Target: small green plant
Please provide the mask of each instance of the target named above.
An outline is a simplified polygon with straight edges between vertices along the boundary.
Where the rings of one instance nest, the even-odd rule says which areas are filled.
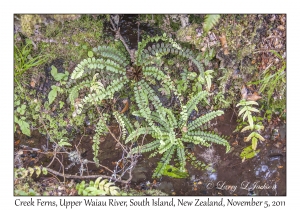
[[[77,184],[76,187],[77,192],[78,190],[78,195],[87,196],[109,195],[114,195],[112,196],[119,195],[120,193],[120,189],[111,182],[110,183],[107,179],[103,179],[100,177],[94,181],[90,181],[89,184],[85,183],[85,181],[81,181],[83,182]]]
[[[247,118],[249,124],[242,129],[241,132],[244,132],[250,130],[252,131],[245,139],[244,141],[247,142],[251,140],[252,144],[252,149],[256,151],[258,140],[264,141],[265,139],[259,134],[260,130],[262,130],[264,129],[264,125],[263,127],[259,121],[257,124],[254,124],[253,119],[252,112],[259,112],[259,110],[255,108],[252,107],[252,105],[258,105],[258,103],[254,101],[247,101],[244,99],[243,99],[236,105],[237,107],[242,106],[242,107],[239,112],[238,116],[243,115],[243,121]]]
[[[180,172],[185,172],[186,159],[184,143],[192,143],[196,145],[198,144],[209,147],[213,143],[224,145],[227,153],[231,147],[225,139],[213,133],[201,130],[201,126],[205,124],[214,118],[223,114],[223,111],[214,111],[206,114],[198,118],[193,121],[189,121],[188,119],[191,113],[196,107],[201,100],[204,100],[208,93],[204,91],[199,92],[190,99],[185,105],[181,102],[180,110],[176,111],[163,107],[157,96],[155,96],[154,91],[147,87],[147,83],[139,82],[140,87],[145,86],[142,88],[135,88],[135,97],[140,111],[133,112],[133,115],[144,118],[147,123],[147,127],[138,129],[138,130],[132,132],[126,139],[126,143],[135,141],[136,137],[142,134],[150,134],[155,140],[149,143],[133,149],[131,153],[138,152],[144,153],[145,152],[155,151],[151,155],[151,157],[161,153],[162,156],[161,161],[156,168],[152,177],[160,177],[169,163],[175,152],[179,165]],[[150,106],[154,106],[154,110],[150,110]]]
[[[249,136],[243,141],[247,142],[251,140],[252,144],[252,149],[255,150],[256,150],[257,146],[258,140],[265,141],[265,140],[258,132],[263,129],[264,129],[264,126],[256,124],[255,124],[252,129],[251,126],[247,125],[249,126],[244,127],[241,131],[242,132],[249,130],[253,131],[249,134]]]
[[[28,107],[24,104],[21,105],[20,102],[20,100],[16,100],[18,101],[15,101],[14,105],[17,107],[15,113],[14,117],[15,129],[16,132],[16,125],[19,125],[21,132],[26,135],[29,136],[31,135],[30,128],[30,126],[28,122],[26,122],[27,120],[25,115],[24,117],[24,115],[26,111],[26,107]]]
[[[240,155],[240,157],[242,160],[243,161],[247,159],[250,159],[256,156],[260,151],[261,150],[254,150],[252,147],[252,145],[245,147],[242,151]]]
[[[47,175],[48,171],[44,168],[37,166],[25,168],[14,168],[15,185],[14,186],[14,195],[17,196],[34,196],[41,195],[37,192],[39,192],[39,188],[40,186],[33,181],[32,177],[35,173],[37,178],[38,177],[42,174]]]
[[[40,65],[46,62],[46,57],[41,55],[35,56],[37,57],[32,57],[32,49],[33,45],[31,40],[27,39],[26,38],[26,43],[25,45],[17,46],[17,44],[14,45],[14,80],[17,84],[18,83],[21,76],[28,70],[33,67],[39,66]]]
[[[273,50],[269,51],[276,56],[279,60],[278,65],[280,67],[272,66],[264,70],[260,76],[260,80],[249,83],[254,84],[259,86],[259,92],[267,96],[263,103],[262,108],[266,110],[265,115],[270,122],[273,114],[277,112],[285,117],[286,103],[286,62],[284,58],[277,52]]]
[[[51,74],[55,80],[56,81],[66,81],[68,80],[69,72],[67,71],[64,72],[66,73],[58,73],[57,68],[55,66],[51,66]]]
[[[203,170],[207,168],[209,166],[207,165],[203,162],[198,160],[196,156],[192,153],[186,150],[185,153],[186,151],[186,155],[187,161],[189,161],[193,167],[199,170]]]
[[[169,74],[160,67],[165,59],[165,55],[171,54],[184,59],[189,59],[198,69],[200,76],[204,77],[203,67],[201,63],[195,59],[194,53],[190,50],[179,46],[173,39],[168,37],[164,34],[163,36],[148,37],[138,44],[138,48],[134,55],[130,54],[131,64],[127,56],[120,51],[112,47],[102,46],[93,49],[93,54],[89,53],[89,58],[83,60],[75,69],[71,75],[71,77],[66,86],[69,90],[69,101],[74,107],[73,117],[75,117],[83,112],[84,107],[96,106],[100,106],[104,100],[113,99],[116,93],[121,93],[126,87],[133,88],[130,90],[136,90],[142,88],[146,88],[150,91],[154,89],[149,85],[159,84],[163,91],[167,93],[176,89],[174,83],[171,79]],[[93,139],[94,162],[98,163],[99,137],[107,131],[105,128],[108,118],[111,113],[103,113],[98,119],[96,130],[96,134]],[[84,98],[79,97],[80,93],[84,93]],[[157,43],[149,47],[149,43]],[[89,89],[89,93],[85,92]],[[142,83],[147,85],[140,85]],[[157,96],[154,97],[158,100]]]
[[[30,178],[35,173],[38,178],[42,172],[44,175],[48,175],[46,174],[48,173],[46,168],[42,168],[37,166],[34,166],[34,168],[30,167],[26,168],[21,168],[15,169],[14,174],[16,179],[23,179],[29,176]]]
[[[205,32],[206,32],[210,31],[212,27],[218,23],[220,16],[221,15],[206,15],[205,18],[203,28]]]
[[[167,165],[162,173],[162,175],[167,176],[174,178],[186,178],[190,175],[185,171],[184,172],[179,169],[178,168],[171,165]],[[158,167],[160,167],[159,165],[163,163],[158,163]]]
[[[242,106],[242,107],[239,112],[238,116],[243,115],[243,122],[247,117],[250,128],[251,129],[255,128],[254,127],[253,121],[252,112],[259,112],[259,110],[251,106],[254,105],[258,105],[258,103],[254,101],[247,101],[244,99],[243,99],[235,106],[237,107]]]

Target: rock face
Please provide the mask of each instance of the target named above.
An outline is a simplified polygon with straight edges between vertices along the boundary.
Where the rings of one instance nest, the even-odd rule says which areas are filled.
[[[158,189],[168,194],[171,194],[172,191],[174,191],[173,186],[174,185],[170,182],[162,181],[158,188]]]
[[[133,177],[131,181],[134,182],[141,182],[146,180],[146,176],[145,173],[147,173],[147,169],[144,167],[140,165],[137,165],[133,171],[132,174]]]

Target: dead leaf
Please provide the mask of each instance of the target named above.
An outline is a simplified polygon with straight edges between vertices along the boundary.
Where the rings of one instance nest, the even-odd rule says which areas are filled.
[[[226,37],[223,33],[222,36],[219,37],[221,44],[222,47],[224,51],[224,55],[228,55],[229,54],[228,49],[227,40],[226,42]]]
[[[186,133],[188,130],[186,126],[185,125],[182,129],[182,131]]]
[[[14,142],[14,146],[15,146],[19,145],[20,141],[20,140],[21,139],[17,140]]]
[[[129,103],[128,99],[126,99],[122,101],[124,103],[122,104],[126,104],[125,105],[121,112],[120,111],[121,114],[126,112],[129,108]]]
[[[254,92],[253,94],[247,97],[247,100],[250,101],[256,101],[262,98],[260,95],[259,96],[257,92]]]
[[[34,88],[36,83],[33,79],[30,83],[30,85],[33,89]]]
[[[188,41],[192,39],[192,37],[191,36],[187,36],[184,38]]]
[[[283,25],[279,25],[277,28],[282,31],[286,29],[285,28]]]
[[[232,144],[232,146],[237,146],[238,145],[238,141],[236,139]]]
[[[245,85],[243,85],[241,89],[241,98],[243,99],[247,99],[248,95],[248,93],[247,89]]]

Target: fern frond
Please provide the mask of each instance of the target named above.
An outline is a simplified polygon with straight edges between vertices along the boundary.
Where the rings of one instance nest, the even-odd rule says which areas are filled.
[[[120,189],[111,182],[110,182],[106,179],[102,179],[102,177],[98,177],[95,181],[96,182],[90,181],[89,185],[84,182],[86,181],[82,181],[79,185],[79,182],[76,186],[76,190],[78,191],[78,195],[82,195],[87,196],[87,195],[91,196],[104,195],[119,195],[120,193]]]
[[[133,148],[130,153],[131,154],[140,153],[138,152],[143,153],[144,153],[152,151],[156,149],[160,146],[160,140],[155,140],[150,143],[140,146]]]
[[[167,141],[160,140],[160,144],[161,143],[158,149],[158,152],[161,154],[165,153],[165,152],[171,148],[171,147],[175,145],[173,144],[172,143],[170,139],[165,140]]]
[[[124,67],[125,68],[128,64],[129,66],[129,62],[125,55],[124,55],[118,50],[109,46],[98,46],[98,47],[93,49],[94,53],[95,51],[96,56],[100,56],[104,58],[108,58],[115,61],[116,62],[120,65]]]
[[[127,77],[122,77],[120,78],[115,80],[107,87],[106,88],[102,87],[101,89],[96,89],[98,90],[94,91],[86,96],[85,97],[82,101],[83,101],[83,105],[86,104],[93,103],[91,104],[96,104],[100,102],[104,99],[111,98],[113,98],[114,93],[122,89],[124,86],[128,81]]]
[[[196,129],[202,125],[208,122],[218,116],[220,116],[225,113],[224,112],[220,110],[216,110],[218,111],[213,111],[209,113],[205,114],[205,115],[200,117],[188,124],[188,131],[192,131]]]
[[[163,131],[167,132],[171,129],[170,128],[168,124],[165,120],[165,116],[161,116],[159,113],[155,112],[151,112],[151,115],[150,116],[152,120],[162,126],[163,127],[159,129],[163,132],[165,132]],[[139,112],[141,111],[135,111],[132,113],[134,116],[143,117],[141,113]]]
[[[208,32],[210,30],[211,30],[212,27],[218,23],[220,16],[221,15],[207,15],[206,14],[204,23],[203,28],[205,32]]]
[[[187,113],[188,117],[191,113],[195,108],[200,101],[208,95],[208,92],[206,91],[201,91],[199,92],[188,101],[186,105]]]
[[[174,115],[172,111],[166,108],[164,108],[165,111],[167,115],[165,116],[168,117],[164,119],[167,120],[168,124],[170,128],[170,132],[171,131],[175,130],[173,129],[177,127],[177,120]]]
[[[143,68],[143,75],[145,76],[149,76],[153,77],[158,80],[159,80],[159,81],[165,77],[165,75],[162,71],[155,67],[149,66],[151,67],[147,67]]]
[[[128,133],[132,133],[134,130],[133,126],[126,116],[122,114],[118,113],[120,112],[115,111],[113,114],[115,117],[117,121],[121,128],[122,132],[122,138],[124,141],[127,134]]]
[[[185,171],[186,161],[186,159],[184,147],[177,147],[177,153],[178,161],[180,165],[180,171]]]
[[[143,127],[141,127],[137,129],[130,133],[128,137],[126,138],[125,143],[127,143],[131,141],[131,142],[135,142],[137,140],[140,135],[144,134],[148,134],[152,132],[153,132],[151,128]]]
[[[103,117],[100,118],[96,126],[95,135],[93,137],[93,144],[92,146],[94,158],[93,159],[97,167],[99,166],[99,162],[98,155],[99,151],[100,137],[106,133],[104,132],[107,132],[106,122],[108,118],[108,116],[107,114],[103,114]]]
[[[189,134],[187,135],[193,136],[197,136],[203,139],[204,141],[209,142],[210,142],[222,145],[226,147],[226,151],[227,153],[230,149],[230,146],[227,140],[223,138],[222,138],[218,135],[212,133],[201,131],[192,131],[187,133]]]
[[[159,162],[154,172],[152,177],[154,178],[155,177],[159,177],[157,178],[161,177],[162,174],[165,168],[169,163],[172,157],[175,150],[175,146],[171,146],[168,151],[165,152],[161,160],[161,162]]]
[[[119,114],[118,112],[119,115],[122,119],[125,125],[125,127],[127,130],[129,134],[133,132],[134,131],[134,127],[130,121],[124,114]]]
[[[196,145],[200,144],[201,145],[208,147],[211,145],[208,143],[202,138],[198,136],[190,136],[186,135],[182,137],[181,140],[181,141],[189,143],[192,143]]]
[[[160,40],[166,41],[168,40],[166,36],[159,36],[157,35],[153,37],[149,37],[149,36],[145,39],[144,39],[140,42],[138,44],[138,50],[137,50],[135,55],[136,59],[136,63],[138,66],[143,64],[142,54],[144,49],[147,45],[148,43],[153,42],[158,42]]]
[[[71,79],[74,80],[76,80],[80,78],[83,78],[89,75],[94,74],[100,70],[103,70],[104,68],[108,71],[115,73],[120,74],[124,76],[126,75],[126,69],[115,62],[114,61],[109,59],[105,60],[101,58],[99,59],[95,59],[94,57],[92,58],[85,59],[78,64],[75,68],[71,75]]]
[[[159,134],[161,133],[160,129],[156,126],[152,118],[151,117],[151,111],[149,107],[149,98],[152,99],[154,106],[160,106],[161,103],[160,102],[159,98],[153,94],[153,90],[143,81],[140,81],[136,84],[138,84],[138,87],[134,87],[134,92],[136,101],[139,108],[140,109],[139,112],[142,116],[146,120],[150,127],[154,130]],[[147,96],[150,95],[150,97]]]
[[[78,97],[78,93],[81,89],[85,88],[89,88],[91,85],[91,81],[86,80],[84,81],[83,81],[77,85],[70,89],[69,96],[69,100],[72,105],[74,105],[75,99],[79,98]]]

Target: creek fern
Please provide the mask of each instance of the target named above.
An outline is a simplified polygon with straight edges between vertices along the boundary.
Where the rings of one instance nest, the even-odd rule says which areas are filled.
[[[157,166],[153,174],[153,177],[160,177],[163,173],[165,169],[169,164],[174,155],[178,161],[180,171],[184,172],[186,163],[185,144],[188,143],[198,144],[209,147],[211,143],[220,144],[226,147],[226,152],[228,152],[230,148],[229,143],[223,138],[213,133],[201,130],[201,126],[214,118],[223,114],[223,111],[213,111],[202,116],[193,121],[188,120],[191,113],[200,101],[205,99],[205,97],[209,94],[205,91],[198,92],[184,105],[181,100],[180,103],[180,110],[177,115],[176,112],[163,106],[158,98],[147,84],[142,81],[138,83],[140,88],[136,88],[134,91],[136,100],[139,110],[132,113],[134,115],[145,119],[147,126],[134,131],[126,138],[125,143],[135,141],[139,135],[146,134],[150,134],[154,139],[153,141],[147,144],[136,147],[130,152],[135,153],[153,152],[150,157],[160,154],[162,155],[161,161]],[[178,93],[178,98],[180,101],[180,95]],[[155,107],[151,109],[150,107]]]
[[[133,140],[141,134],[147,132],[155,133],[160,136],[168,132],[172,127],[176,126],[176,121],[169,110],[157,109],[157,113],[150,118],[150,109],[147,109],[147,101],[142,101],[149,97],[156,106],[163,107],[150,84],[160,84],[163,88],[169,92],[171,91],[178,95],[175,86],[168,73],[161,68],[161,61],[165,59],[165,55],[172,54],[188,60],[198,69],[200,75],[204,78],[203,66],[195,57],[194,53],[190,50],[179,46],[173,39],[168,37],[164,34],[163,36],[148,37],[138,44],[138,48],[135,52],[135,56],[132,62],[129,61],[128,55],[124,55],[121,51],[108,46],[100,46],[93,49],[94,53],[88,58],[80,62],[75,68],[66,86],[69,92],[69,102],[74,108],[73,117],[75,117],[91,106],[100,107],[106,99],[113,99],[116,93],[128,93],[127,88],[133,88],[134,92],[135,100],[139,102],[139,106],[142,108],[141,117],[145,118],[150,127],[138,129],[136,132],[131,129],[130,140]],[[105,123],[109,116],[100,116],[96,128],[96,133],[93,140],[94,162],[98,165],[99,137],[105,134]],[[153,124],[156,120],[167,127],[163,131]],[[169,122],[164,121],[160,116],[168,116]],[[175,134],[171,132],[172,142],[176,141]],[[120,123],[121,117],[115,113],[116,120]],[[123,130],[123,137],[125,137],[125,130]],[[140,96],[140,94],[146,94],[147,96]],[[141,89],[140,93],[136,94],[139,89]]]
[[[218,23],[220,16],[221,15],[207,15],[206,14],[204,23],[203,28],[205,32],[208,32],[210,30],[211,30],[212,27]]]

